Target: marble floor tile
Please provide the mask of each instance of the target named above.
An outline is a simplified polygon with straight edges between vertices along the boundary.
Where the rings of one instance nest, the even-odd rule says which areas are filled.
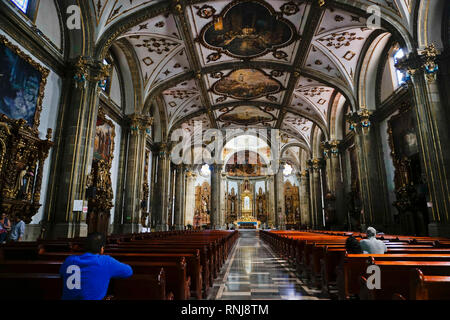
[[[296,270],[290,265],[288,261],[277,256],[272,251],[269,246],[260,239],[258,231],[240,231],[240,237],[231,252],[228,259],[220,272],[211,289],[208,298],[212,300],[312,300],[316,300],[320,299],[319,295],[314,291],[306,289],[307,284],[300,280],[295,273]]]

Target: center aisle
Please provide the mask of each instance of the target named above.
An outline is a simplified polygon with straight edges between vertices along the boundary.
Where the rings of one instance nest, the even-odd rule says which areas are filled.
[[[272,251],[259,237],[259,232],[255,230],[240,230],[240,236],[227,261],[214,283],[207,300],[320,300],[319,296],[320,292],[316,290],[309,289],[295,274],[286,261],[278,258]]]

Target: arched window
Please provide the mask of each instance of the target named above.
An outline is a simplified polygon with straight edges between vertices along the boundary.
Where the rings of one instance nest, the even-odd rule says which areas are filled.
[[[202,166],[201,171],[202,172],[200,172],[202,176],[206,177],[210,175],[211,172],[210,171],[209,165],[207,164],[206,164]]]
[[[39,1],[37,0],[9,0],[18,8],[19,8],[22,13],[31,20],[34,21],[36,17]]]
[[[28,6],[29,4],[29,0],[11,0],[22,12],[27,13]]]
[[[292,166],[289,164],[285,164],[283,172],[284,176],[288,176],[291,175],[291,174],[293,170]]]
[[[398,70],[400,69],[395,69],[396,80],[396,84],[399,86],[405,83],[405,79],[406,73],[403,71]],[[399,48],[401,49],[394,50],[393,57],[393,59],[394,67],[396,63],[397,64],[399,60],[405,57],[405,55],[403,49]]]

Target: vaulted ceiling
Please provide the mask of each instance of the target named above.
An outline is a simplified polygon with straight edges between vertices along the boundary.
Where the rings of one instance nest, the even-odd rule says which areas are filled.
[[[275,128],[280,129],[292,139],[310,147],[314,127],[320,128],[328,136],[330,113],[336,96],[353,100],[356,95],[358,62],[365,46],[379,30],[367,27],[366,18],[344,9],[316,0],[285,0],[187,1],[91,0],[95,17],[97,40],[110,28],[136,13],[160,5],[160,14],[155,14],[145,20],[140,19],[129,28],[124,29],[116,39],[125,39],[133,48],[140,67],[139,73],[142,80],[143,101],[152,99],[162,104],[167,132],[179,127],[186,128],[192,132],[195,121],[202,121],[203,128],[231,128],[238,127]],[[364,0],[369,4],[377,4],[405,21],[411,0]]]

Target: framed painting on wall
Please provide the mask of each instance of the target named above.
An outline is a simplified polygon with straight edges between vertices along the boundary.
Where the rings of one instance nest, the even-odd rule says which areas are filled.
[[[49,70],[41,66],[9,41],[5,37],[0,35],[0,114],[4,115],[10,120],[24,119],[30,127],[37,129],[40,122],[40,116],[45,87]]]
[[[94,160],[103,160],[106,164],[111,164],[113,157],[114,147],[115,129],[114,125],[112,121],[107,119],[106,118],[102,109],[99,110],[99,115],[97,119],[96,131],[94,143]]]

